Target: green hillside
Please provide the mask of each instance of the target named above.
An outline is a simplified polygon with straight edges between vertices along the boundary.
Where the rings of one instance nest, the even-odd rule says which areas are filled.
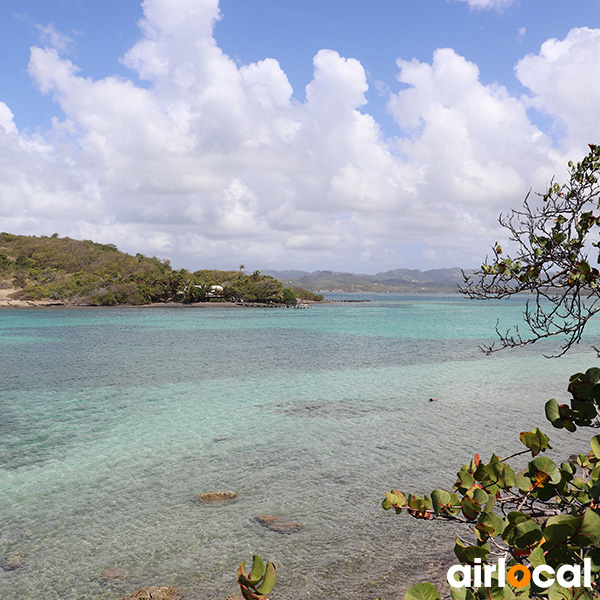
[[[113,244],[101,244],[88,240],[82,241],[60,236],[28,236],[0,233],[0,289],[16,289],[13,298],[32,301],[47,299],[73,305],[93,305],[144,304],[160,302],[174,302],[187,303],[211,301],[281,302],[284,297],[284,287],[277,279],[257,272],[249,275],[239,271],[200,270],[191,272],[184,269],[174,270],[168,261],[137,254],[133,256],[120,251]],[[287,291],[286,300],[292,295]]]
[[[449,293],[457,293],[458,285],[464,282],[463,271],[458,268],[450,268],[425,271],[410,269],[399,269],[378,273],[374,275],[339,272],[326,270],[309,273],[304,271],[266,271],[266,273],[282,281],[285,285],[298,286],[315,291],[367,293],[436,293],[440,292]]]

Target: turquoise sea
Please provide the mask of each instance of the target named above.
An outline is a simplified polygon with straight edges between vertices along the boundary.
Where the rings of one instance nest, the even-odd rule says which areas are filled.
[[[518,433],[538,425],[552,437],[555,458],[585,448],[586,432],[574,434],[553,430],[543,417],[543,403],[550,397],[565,399],[569,374],[598,364],[591,346],[598,331],[563,358],[550,360],[540,355],[556,348],[553,344],[485,356],[477,346],[493,339],[496,319],[507,325],[520,321],[524,300],[478,303],[456,295],[380,295],[365,303],[331,303],[304,310],[171,307],[68,309],[2,309],[0,317],[0,560],[15,551],[26,555],[20,569],[0,572],[1,600],[115,600],[146,585],[173,585],[185,593],[186,600],[221,600],[236,592],[235,573],[238,562],[256,552],[278,564],[278,583],[272,599],[390,599],[400,597],[412,583],[442,574],[441,560],[451,552],[456,531],[440,523],[423,522],[381,510],[381,499],[392,487],[421,493],[452,485],[455,471],[478,451],[487,459],[492,450],[505,455],[519,449]],[[263,513],[304,524],[300,531],[287,535],[268,530],[253,519]],[[239,500],[231,504],[201,505],[192,501],[197,493],[233,489]],[[126,576],[104,583],[99,575],[107,568],[125,569]]]

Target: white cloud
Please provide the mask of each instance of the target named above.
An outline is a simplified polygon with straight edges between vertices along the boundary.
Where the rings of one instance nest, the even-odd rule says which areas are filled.
[[[155,0],[145,0],[140,39],[122,59],[146,84],[113,76],[95,80],[87,77],[54,47],[32,48],[28,71],[42,93],[51,94],[67,117],[44,136],[17,132],[10,109],[0,102],[0,213],[4,229],[14,232],[67,235],[115,243],[127,251],[161,255],[197,267],[245,265],[306,268],[327,267],[364,270],[414,265],[419,257],[405,257],[416,248],[436,266],[471,265],[482,258],[497,234],[496,214],[518,204],[531,185],[539,189],[566,163],[565,150],[583,152],[590,132],[598,130],[596,77],[582,78],[583,69],[597,69],[590,57],[597,55],[599,31],[573,30],[564,41],[547,41],[538,56],[525,57],[516,72],[532,94],[526,99],[515,97],[499,84],[482,85],[477,66],[450,49],[437,49],[431,63],[398,60],[398,78],[402,89],[390,97],[389,106],[398,126],[397,138],[386,139],[368,110],[366,73],[359,61],[325,49],[314,57],[314,75],[303,102],[296,101],[286,75],[273,57],[240,67],[217,46],[211,31],[220,16],[217,0]],[[560,117],[565,131],[565,146],[558,147],[530,121],[526,110],[532,107]]]
[[[50,23],[45,26],[37,25],[36,27],[40,33],[40,39],[42,43],[49,47],[52,47],[60,53],[66,55],[71,55],[75,49],[75,42],[71,37],[57,30],[54,23]]]
[[[538,55],[528,55],[519,62],[516,68],[516,73],[519,79],[532,93],[529,101],[529,105],[553,117],[557,125],[565,134],[564,143],[569,151],[575,151],[581,147],[582,141],[595,143],[600,138],[600,88],[594,83],[600,81],[600,29],[578,28],[570,31],[564,40],[550,39],[543,44]]]
[[[463,2],[467,2],[471,9],[480,10],[493,9],[499,11],[501,11],[510,6],[518,2],[520,0],[458,0]]]

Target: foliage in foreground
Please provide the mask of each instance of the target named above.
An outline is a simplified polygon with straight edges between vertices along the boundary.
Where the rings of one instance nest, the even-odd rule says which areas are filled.
[[[487,464],[477,455],[459,470],[452,491],[436,489],[430,495],[420,496],[393,490],[385,495],[382,505],[385,510],[394,509],[397,514],[405,511],[416,519],[433,519],[464,523],[472,526],[471,540],[457,539],[453,550],[460,564],[493,564],[500,558],[506,559],[506,569],[520,563],[532,569],[545,564],[556,570],[562,565],[582,565],[584,557],[591,560],[593,588],[563,587],[555,581],[547,590],[531,582],[523,587],[513,586],[499,587],[497,575],[492,576],[492,586],[470,586],[451,589],[453,600],[507,600],[537,597],[552,600],[569,600],[598,597],[600,581],[600,434],[591,438],[589,451],[558,464],[541,454],[551,448],[548,436],[537,428],[520,434],[520,440],[527,449],[506,458],[493,454]],[[600,368],[593,368],[584,373],[577,373],[570,378],[568,391],[571,395],[570,406],[551,399],[545,405],[546,417],[554,427],[574,432],[578,427],[598,427],[600,411]],[[432,584],[420,584],[410,589],[405,599],[418,597],[440,598]],[[524,470],[517,473],[509,463],[510,459],[529,452],[532,458]]]
[[[245,561],[242,561],[238,569],[238,582],[242,594],[245,600],[268,600],[268,596],[275,586],[276,580],[276,572],[275,565],[269,561],[265,564],[260,555],[253,555],[253,564],[250,573],[246,573]]]
[[[296,298],[308,295],[308,299],[322,299],[304,290],[288,290],[284,298],[284,287],[278,280],[257,271],[251,274],[235,271],[201,270],[190,272],[185,269],[174,270],[169,262],[138,254],[134,256],[121,252],[113,244],[101,244],[88,240],[82,241],[54,236],[23,236],[0,232],[0,286],[19,288],[19,298],[31,300],[49,299],[72,304],[91,305],[146,304],[156,302],[179,302],[184,304],[207,301],[226,300],[267,303],[285,301],[292,304]]]
[[[550,448],[549,438],[538,427],[520,434],[520,440],[526,449],[504,458],[493,453],[487,464],[477,455],[459,470],[452,490],[437,489],[424,497],[395,490],[385,495],[383,509],[405,512],[418,519],[434,519],[469,524],[472,529],[470,539],[457,538],[453,549],[458,562],[464,565],[506,565],[504,572],[492,574],[488,581],[465,581],[465,587],[451,587],[452,600],[506,600],[536,598],[551,600],[575,600],[581,598],[597,598],[600,593],[600,435],[592,436],[588,451],[557,464],[542,454]],[[593,264],[600,264],[600,254],[594,261],[588,256],[593,248],[599,249],[600,207],[600,147],[591,144],[589,154],[576,164],[569,162],[569,180],[564,184],[552,183],[537,205],[525,200],[524,208],[500,220],[517,249],[515,257],[505,256],[499,243],[493,246],[493,259],[485,263],[473,277],[465,277],[466,286],[462,291],[471,297],[483,299],[508,297],[523,291],[533,295],[534,301],[526,306],[525,321],[530,335],[522,336],[518,329],[504,333],[498,330],[500,346],[483,348],[489,353],[502,348],[523,346],[553,336],[561,336],[563,343],[561,354],[580,341],[586,324],[600,309],[600,272]],[[570,404],[560,404],[553,398],[546,403],[545,414],[553,427],[573,432],[579,427],[600,427],[600,368],[572,375],[569,382]],[[576,586],[569,580],[551,582],[551,573],[566,565],[581,566],[586,560],[591,566],[590,587]],[[440,595],[432,584],[424,583],[413,587],[406,593],[406,600],[436,600]],[[516,473],[509,460],[528,452],[532,457],[525,469]],[[521,580],[511,579],[505,587],[499,584],[511,569],[523,572]],[[528,581],[526,575],[536,568],[548,574]]]
[[[520,346],[553,336],[565,336],[561,354],[580,341],[584,329],[589,320],[600,311],[600,252],[600,202],[600,146],[590,144],[588,154],[578,163],[569,162],[569,178],[563,185],[553,181],[545,193],[539,194],[537,202],[528,195],[521,210],[514,210],[506,217],[500,217],[500,223],[507,229],[516,253],[512,256],[507,255],[499,243],[493,245],[493,257],[471,276],[465,276],[465,287],[461,290],[470,297],[483,299],[508,297],[523,292],[533,295],[535,301],[528,303],[524,318],[529,333],[523,336],[517,327],[504,333],[499,331],[500,345],[484,348],[488,353],[502,348]]]

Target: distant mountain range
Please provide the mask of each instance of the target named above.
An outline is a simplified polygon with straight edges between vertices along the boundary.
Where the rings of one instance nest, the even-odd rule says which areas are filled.
[[[281,271],[269,270],[261,272],[279,280],[286,286],[298,286],[312,291],[327,292],[456,292],[459,284],[463,282],[463,270],[458,268],[436,269],[425,271],[399,268],[374,275],[330,271],[329,270],[310,272],[295,270]],[[464,270],[468,274],[472,270]]]

